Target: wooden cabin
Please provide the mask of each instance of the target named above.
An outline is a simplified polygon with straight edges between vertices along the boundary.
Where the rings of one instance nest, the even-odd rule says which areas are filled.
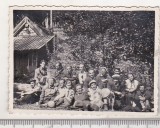
[[[54,46],[55,42],[54,36],[51,36],[49,32],[44,28],[31,21],[28,17],[24,17],[20,23],[14,28],[14,67],[15,73],[25,74],[29,73],[33,73],[36,68],[39,67],[39,64],[41,60],[45,60],[48,61],[49,59],[50,54],[53,53]]]

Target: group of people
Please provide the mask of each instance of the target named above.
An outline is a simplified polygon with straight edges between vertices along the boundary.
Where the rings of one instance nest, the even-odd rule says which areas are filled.
[[[114,73],[110,76],[106,67],[99,67],[99,69],[89,69],[87,72],[85,69],[85,65],[83,64],[67,66],[65,70],[60,62],[55,65],[56,69],[54,73],[53,72],[53,77],[48,77],[48,74],[45,61],[41,61],[40,67],[35,70],[35,74],[34,79],[31,79],[30,84],[24,89],[22,84],[15,85],[14,90],[16,95],[15,98],[15,103],[21,104],[24,103],[37,103],[40,107],[57,108],[72,109],[76,109],[86,111],[106,111],[110,110],[123,111],[130,111],[139,112],[146,111],[153,111],[153,94],[151,90],[146,88],[145,84],[143,84],[136,80],[132,73],[128,73],[128,79],[124,78],[119,68],[114,68]]]

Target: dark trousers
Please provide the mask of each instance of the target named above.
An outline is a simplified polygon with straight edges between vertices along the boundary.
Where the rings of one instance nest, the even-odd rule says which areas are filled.
[[[30,94],[24,95],[24,97],[19,101],[22,103],[32,104],[38,102],[39,101],[41,92],[37,92],[37,93]]]
[[[129,106],[127,105],[131,106],[131,101],[134,101],[135,97],[134,99],[135,95],[135,94],[136,93],[132,92],[133,93],[127,92],[125,96],[126,100],[126,105]]]
[[[133,107],[129,105],[127,106],[124,108],[123,107],[123,111],[138,112],[141,112],[141,109],[138,107],[137,106]]]

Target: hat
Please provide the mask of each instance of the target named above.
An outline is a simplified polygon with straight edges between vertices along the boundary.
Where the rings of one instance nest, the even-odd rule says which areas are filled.
[[[89,83],[89,87],[92,83],[96,83],[96,81],[95,80],[91,80]]]
[[[120,75],[116,74],[112,75],[112,78],[115,79],[119,80],[120,79]]]
[[[101,69],[105,69],[107,71],[109,70],[105,67],[101,67]]]
[[[115,68],[114,72],[115,74],[119,74],[120,72],[120,68]]]

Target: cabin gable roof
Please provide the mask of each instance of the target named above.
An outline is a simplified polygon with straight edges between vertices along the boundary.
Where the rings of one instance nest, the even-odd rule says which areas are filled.
[[[18,36],[19,33],[24,30],[26,24],[27,24],[31,32],[34,32],[33,36],[34,35],[41,36],[45,36],[50,35],[49,31],[48,31],[44,28],[41,26],[40,26],[32,21],[26,16],[17,24],[17,25],[14,29],[14,35],[13,33],[14,37]]]

